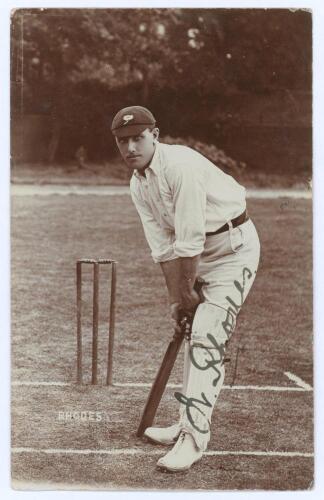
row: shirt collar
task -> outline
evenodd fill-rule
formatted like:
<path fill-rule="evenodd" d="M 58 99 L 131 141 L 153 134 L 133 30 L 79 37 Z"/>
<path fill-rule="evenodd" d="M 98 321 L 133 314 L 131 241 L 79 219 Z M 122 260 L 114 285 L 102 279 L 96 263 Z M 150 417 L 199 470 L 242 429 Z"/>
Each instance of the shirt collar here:
<path fill-rule="evenodd" d="M 149 168 L 157 175 L 159 171 L 160 161 L 160 157 L 159 152 L 160 148 L 160 144 L 161 143 L 157 142 L 154 154 L 152 158 L 152 160 L 148 168 Z"/>
<path fill-rule="evenodd" d="M 157 142 L 153 156 L 149 166 L 146 168 L 152 170 L 157 176 L 158 174 L 160 164 L 159 157 L 160 156 L 159 153 L 160 146 L 159 142 Z M 140 175 L 137 169 L 134 170 L 134 175 L 139 179 L 143 178 L 144 177 Z"/>

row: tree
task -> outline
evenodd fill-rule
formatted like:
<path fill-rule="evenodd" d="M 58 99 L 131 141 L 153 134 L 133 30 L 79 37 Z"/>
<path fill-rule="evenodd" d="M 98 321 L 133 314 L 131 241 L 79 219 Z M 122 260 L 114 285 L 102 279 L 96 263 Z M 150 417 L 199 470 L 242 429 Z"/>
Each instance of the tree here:
<path fill-rule="evenodd" d="M 211 96 L 241 91 L 260 92 L 283 88 L 296 88 L 311 89 L 311 14 L 301 10 L 293 12 L 288 9 L 44 9 L 21 9 L 14 12 L 12 19 L 12 110 L 27 113 L 31 111 L 50 115 L 52 122 L 52 136 L 48 151 L 48 160 L 53 161 L 56 155 L 63 123 L 69 122 L 76 97 L 75 89 L 87 88 L 88 95 L 95 95 L 91 103 L 87 103 L 89 114 L 95 106 L 99 110 L 103 107 L 96 93 L 106 91 L 113 95 L 117 92 L 123 93 L 125 102 L 132 89 L 139 89 L 137 100 L 143 104 L 149 103 L 152 93 L 171 91 L 178 97 L 186 93 L 198 104 Z"/>
<path fill-rule="evenodd" d="M 181 16 L 179 11 L 171 9 L 106 9 L 100 10 L 40 9 L 24 10 L 15 11 L 12 21 L 12 63 L 13 103 L 20 103 L 20 111 L 27 112 L 32 108 L 45 111 L 43 105 L 46 100 L 45 112 L 49 112 L 52 118 L 53 128 L 52 139 L 49 146 L 48 161 L 54 160 L 65 114 L 67 97 L 72 84 L 87 80 L 102 83 L 109 89 L 128 86 L 130 81 L 138 83 L 142 89 L 142 101 L 147 102 L 151 82 L 158 80 L 161 87 L 169 77 L 165 72 L 165 66 L 172 66 L 177 73 L 179 63 L 186 54 L 183 50 L 174 50 L 175 41 L 170 39 L 180 32 L 175 28 L 181 24 Z"/>

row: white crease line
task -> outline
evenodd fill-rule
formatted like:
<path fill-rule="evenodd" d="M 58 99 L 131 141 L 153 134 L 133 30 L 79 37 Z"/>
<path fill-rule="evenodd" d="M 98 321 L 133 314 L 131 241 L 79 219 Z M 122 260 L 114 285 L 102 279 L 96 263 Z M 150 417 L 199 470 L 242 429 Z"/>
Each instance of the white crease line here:
<path fill-rule="evenodd" d="M 139 448 L 105 449 L 58 449 L 42 449 L 23 447 L 14 447 L 10 450 L 15 454 L 22 453 L 33 453 L 56 454 L 96 455 L 110 455 L 114 456 L 119 455 L 159 455 L 163 454 L 163 450 L 159 449 L 155 450 L 146 450 Z M 235 451 L 229 450 L 216 450 L 204 452 L 204 455 L 209 456 L 219 456 L 232 455 L 243 456 L 288 457 L 305 457 L 310 458 L 314 456 L 314 453 L 309 453 L 294 451 L 296 452 L 266 451 L 245 451 L 239 450 Z"/>
<path fill-rule="evenodd" d="M 45 196 L 52 195 L 103 195 L 107 196 L 108 195 L 112 196 L 117 195 L 130 195 L 130 190 L 129 186 L 117 186 L 99 185 L 95 186 L 85 185 L 63 185 L 45 184 L 41 185 L 33 184 L 13 184 L 11 187 L 11 194 L 15 196 L 28 196 L 41 195 Z"/>
<path fill-rule="evenodd" d="M 38 491 L 47 490 L 67 490 L 72 491 L 76 490 L 97 491 L 107 490 L 116 489 L 114 490 L 123 489 L 127 489 L 126 487 L 124 488 L 120 485 L 108 480 L 103 485 L 103 486 L 86 483 L 76 482 L 71 483 L 51 481 L 34 481 L 11 479 L 11 485 L 14 490 Z"/>
<path fill-rule="evenodd" d="M 312 391 L 313 389 L 310 385 L 301 379 L 301 378 L 294 374 L 290 372 L 284 372 L 285 375 L 291 380 L 296 383 L 299 387 L 303 388 L 303 390 L 308 391 Z"/>
<path fill-rule="evenodd" d="M 283 392 L 305 392 L 305 389 L 299 388 L 300 387 L 272 386 L 266 386 L 244 385 L 240 385 L 242 386 L 236 385 L 238 386 L 223 386 L 222 390 L 223 389 L 232 390 L 243 390 L 260 391 L 264 391 Z"/>
<path fill-rule="evenodd" d="M 71 194 L 80 195 L 130 195 L 130 189 L 128 185 L 98 185 L 94 186 L 86 185 L 66 185 L 44 184 L 40 185 L 36 184 L 11 184 L 11 194 L 15 196 L 54 195 L 67 195 Z M 280 189 L 248 188 L 246 193 L 247 198 L 264 199 L 293 198 L 291 199 L 312 199 L 312 193 L 310 190 L 286 189 Z"/>
<path fill-rule="evenodd" d="M 292 198 L 293 199 L 312 199 L 312 192 L 308 190 L 281 189 L 252 189 L 246 189 L 246 194 L 247 198 L 264 199 Z"/>
<path fill-rule="evenodd" d="M 246 455 L 255 456 L 270 456 L 291 457 L 314 457 L 314 453 L 298 452 L 299 451 L 291 452 L 269 451 L 243 451 L 239 450 L 235 451 L 216 450 L 214 451 L 207 451 L 203 454 L 207 456 L 227 455 L 248 456 Z"/>
<path fill-rule="evenodd" d="M 152 384 L 150 383 L 122 383 L 116 382 L 118 383 L 114 383 L 113 386 L 120 387 L 137 387 L 150 388 Z M 173 384 L 171 383 L 166 385 L 166 387 L 171 388 L 180 388 L 183 386 L 180 384 Z"/>
<path fill-rule="evenodd" d="M 294 387 L 288 386 L 267 386 L 245 385 L 228 386 L 224 385 L 222 390 L 238 390 L 261 391 L 284 392 L 305 392 L 312 391 L 312 387 L 305 383 L 304 382 L 305 386 Z M 39 387 L 43 386 L 48 387 L 74 387 L 78 385 L 75 383 L 54 382 L 28 381 L 13 381 L 11 385 L 14 386 L 20 386 Z M 114 383 L 112 387 L 129 388 L 150 388 L 152 384 L 148 383 L 120 383 L 116 382 L 118 383 Z M 183 386 L 180 384 L 167 384 L 167 388 L 180 388 Z M 95 387 L 108 387 L 103 385 L 98 385 Z M 82 387 L 90 386 L 91 388 L 91 384 L 86 384 Z"/>
<path fill-rule="evenodd" d="M 36 386 L 34 387 L 41 386 L 54 386 L 52 387 L 59 386 L 71 386 L 75 384 L 60 382 L 53 381 L 53 382 L 32 381 L 14 381 L 10 384 L 13 386 L 32 386 L 30 387 Z"/>
<path fill-rule="evenodd" d="M 306 389 L 300 387 L 280 386 L 266 386 L 246 385 L 242 385 L 230 386 L 224 385 L 221 390 L 247 390 L 264 391 L 291 392 L 289 391 L 296 392 L 305 392 Z M 117 383 L 113 386 L 120 387 L 146 387 L 150 388 L 152 384 L 146 383 Z M 180 388 L 183 386 L 180 384 L 168 384 L 167 387 L 170 388 Z"/>

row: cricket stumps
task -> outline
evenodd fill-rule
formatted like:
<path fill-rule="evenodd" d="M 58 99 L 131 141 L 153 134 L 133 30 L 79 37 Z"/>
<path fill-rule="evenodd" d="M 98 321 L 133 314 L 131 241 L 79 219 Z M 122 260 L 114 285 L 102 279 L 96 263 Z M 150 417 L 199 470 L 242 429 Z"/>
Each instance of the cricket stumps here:
<path fill-rule="evenodd" d="M 91 384 L 94 385 L 98 384 L 98 343 L 99 321 L 99 292 L 100 274 L 99 270 L 101 265 L 111 265 L 110 291 L 109 310 L 108 340 L 107 353 L 107 360 L 106 385 L 112 385 L 113 361 L 113 352 L 115 328 L 116 292 L 117 266 L 117 262 L 109 259 L 87 259 L 78 259 L 76 263 L 76 299 L 77 321 L 77 384 L 83 384 L 83 378 L 82 319 L 82 269 L 83 265 L 93 265 L 93 271 L 92 330 L 92 353 L 91 376 Z"/>

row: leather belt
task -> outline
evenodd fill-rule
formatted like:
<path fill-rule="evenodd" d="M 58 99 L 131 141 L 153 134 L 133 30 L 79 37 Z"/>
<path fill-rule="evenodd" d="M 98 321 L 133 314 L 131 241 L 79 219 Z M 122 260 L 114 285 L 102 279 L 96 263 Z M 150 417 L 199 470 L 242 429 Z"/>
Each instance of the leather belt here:
<path fill-rule="evenodd" d="M 248 220 L 249 220 L 249 217 L 246 210 L 244 212 L 235 218 L 231 220 L 231 222 L 234 228 L 242 224 Z M 229 226 L 226 222 L 226 224 L 222 226 L 217 230 L 213 232 L 207 232 L 205 236 L 209 236 L 219 234 L 228 230 L 229 230 Z"/>

